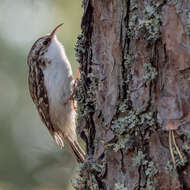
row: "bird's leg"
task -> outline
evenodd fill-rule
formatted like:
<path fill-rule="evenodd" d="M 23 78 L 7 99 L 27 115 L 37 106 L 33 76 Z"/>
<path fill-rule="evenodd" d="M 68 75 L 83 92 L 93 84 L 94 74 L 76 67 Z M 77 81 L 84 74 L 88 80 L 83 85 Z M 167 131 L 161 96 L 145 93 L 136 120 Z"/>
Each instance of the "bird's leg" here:
<path fill-rule="evenodd" d="M 77 80 L 79 76 L 80 72 L 78 68 L 78 70 L 74 81 L 73 87 L 73 91 L 69 99 L 69 101 L 72 101 L 72 105 L 74 110 L 78 109 L 77 108 L 74 101 L 74 96 L 76 92 L 76 88 Z"/>
<path fill-rule="evenodd" d="M 175 166 L 176 163 L 174 154 L 172 144 L 172 140 L 173 142 L 173 143 L 178 154 L 182 162 L 184 162 L 183 156 L 182 155 L 177 145 L 175 138 L 174 130 L 178 129 L 177 128 L 176 125 L 176 121 L 174 121 L 174 126 L 173 123 L 171 120 L 168 122 L 169 130 L 169 146 L 170 152 L 172 159 L 172 160 Z"/>

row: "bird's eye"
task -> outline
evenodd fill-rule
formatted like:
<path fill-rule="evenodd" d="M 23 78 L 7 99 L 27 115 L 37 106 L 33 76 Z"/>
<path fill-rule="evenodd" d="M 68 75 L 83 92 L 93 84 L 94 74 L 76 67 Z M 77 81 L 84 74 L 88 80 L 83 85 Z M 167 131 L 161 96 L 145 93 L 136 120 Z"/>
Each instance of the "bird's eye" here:
<path fill-rule="evenodd" d="M 46 39 L 43 43 L 43 45 L 48 45 L 48 44 L 50 41 L 49 37 L 48 39 Z"/>

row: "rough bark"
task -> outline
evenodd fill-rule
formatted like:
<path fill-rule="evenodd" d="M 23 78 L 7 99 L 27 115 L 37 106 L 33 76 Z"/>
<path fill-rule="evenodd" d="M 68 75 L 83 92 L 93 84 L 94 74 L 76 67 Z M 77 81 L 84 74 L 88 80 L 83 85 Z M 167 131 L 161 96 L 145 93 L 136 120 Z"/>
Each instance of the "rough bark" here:
<path fill-rule="evenodd" d="M 78 83 L 76 98 L 78 105 L 78 131 L 86 143 L 87 151 L 87 159 L 80 169 L 79 177 L 75 185 L 76 189 L 136 190 L 155 189 L 167 190 L 190 189 L 190 97 L 190 47 L 188 43 L 190 35 L 190 4 L 189 0 L 179 1 L 159 0 L 155 1 L 151 0 L 83 0 L 84 14 L 82 20 L 82 33 L 79 37 L 76 49 L 78 59 L 80 66 L 81 77 Z M 173 163 L 169 149 L 168 135 L 171 128 L 174 132 L 177 144 L 182 154 L 184 161 L 181 160 L 174 145 L 173 147 L 176 164 Z"/>

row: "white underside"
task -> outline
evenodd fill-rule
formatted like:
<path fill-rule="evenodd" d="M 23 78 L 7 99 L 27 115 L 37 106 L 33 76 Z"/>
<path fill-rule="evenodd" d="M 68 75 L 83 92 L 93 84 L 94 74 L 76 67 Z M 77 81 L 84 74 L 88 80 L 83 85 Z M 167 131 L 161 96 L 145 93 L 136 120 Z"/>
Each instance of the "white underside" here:
<path fill-rule="evenodd" d="M 63 47 L 58 41 L 55 37 L 52 41 L 49 47 L 47 52 L 45 54 L 45 58 L 50 62 L 43 71 L 45 84 L 48 94 L 49 103 L 51 119 L 54 126 L 55 127 L 59 130 L 60 130 L 66 135 L 69 133 L 75 133 L 75 112 L 73 108 L 72 107 L 71 103 L 68 103 L 68 99 L 70 98 L 72 91 L 73 80 L 72 77 L 72 71 L 71 66 L 67 58 Z"/>

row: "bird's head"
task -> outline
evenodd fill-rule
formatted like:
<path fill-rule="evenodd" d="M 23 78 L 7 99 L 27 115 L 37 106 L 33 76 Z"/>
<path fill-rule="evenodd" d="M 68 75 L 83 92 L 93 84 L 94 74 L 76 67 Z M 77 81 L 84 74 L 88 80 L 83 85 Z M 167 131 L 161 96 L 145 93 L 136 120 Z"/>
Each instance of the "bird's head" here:
<path fill-rule="evenodd" d="M 34 44 L 31 49 L 29 53 L 28 59 L 32 58 L 34 60 L 38 58 L 38 57 L 42 55 L 46 52 L 48 51 L 48 47 L 49 47 L 52 41 L 53 40 L 55 39 L 57 30 L 64 24 L 60 24 L 49 34 L 39 38 Z"/>

